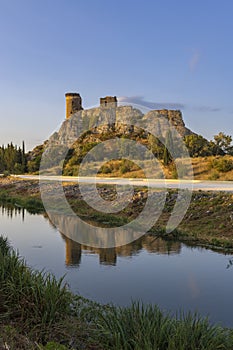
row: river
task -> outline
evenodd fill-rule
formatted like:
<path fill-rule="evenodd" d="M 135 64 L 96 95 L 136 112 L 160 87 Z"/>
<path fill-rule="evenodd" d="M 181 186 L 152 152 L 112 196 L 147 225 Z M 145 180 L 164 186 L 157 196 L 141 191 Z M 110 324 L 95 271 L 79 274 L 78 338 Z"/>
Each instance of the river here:
<path fill-rule="evenodd" d="M 229 262 L 232 256 L 200 247 L 193 247 L 177 242 L 168 242 L 148 235 L 130 244 L 120 247 L 109 249 L 100 249 L 83 246 L 60 233 L 50 222 L 46 216 L 39 214 L 32 214 L 20 208 L 1 207 L 0 213 L 1 217 L 1 234 L 7 237 L 13 246 L 32 268 L 45 270 L 54 273 L 57 278 L 65 275 L 65 279 L 73 292 L 101 303 L 113 303 L 119 305 L 129 305 L 132 300 L 140 300 L 146 303 L 157 303 L 161 309 L 173 313 L 183 311 L 196 311 L 203 316 L 209 316 L 211 322 L 220 324 L 224 326 L 233 327 L 232 306 L 233 284 L 233 266 L 229 268 Z"/>

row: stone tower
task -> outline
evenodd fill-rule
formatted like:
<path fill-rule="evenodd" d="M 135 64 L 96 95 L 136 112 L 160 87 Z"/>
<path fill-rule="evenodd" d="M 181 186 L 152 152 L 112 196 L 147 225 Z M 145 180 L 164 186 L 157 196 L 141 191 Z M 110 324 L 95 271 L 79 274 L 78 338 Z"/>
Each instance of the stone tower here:
<path fill-rule="evenodd" d="M 106 107 L 108 108 L 113 107 L 117 107 L 117 97 L 115 96 L 105 96 L 107 97 L 100 98 L 100 106 L 102 107 Z"/>
<path fill-rule="evenodd" d="M 80 95 L 81 94 L 75 93 L 67 93 L 65 94 L 66 102 L 66 119 L 69 119 L 71 115 L 78 111 L 83 110 L 82 105 L 82 99 Z"/>

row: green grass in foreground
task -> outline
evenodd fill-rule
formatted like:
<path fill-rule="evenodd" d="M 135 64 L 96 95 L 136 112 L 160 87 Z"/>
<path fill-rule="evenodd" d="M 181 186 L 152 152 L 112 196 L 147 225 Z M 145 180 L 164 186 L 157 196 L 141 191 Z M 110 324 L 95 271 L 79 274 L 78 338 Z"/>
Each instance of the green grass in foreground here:
<path fill-rule="evenodd" d="M 0 236 L 0 349 L 33 349 L 48 350 L 87 349 L 143 350 L 213 350 L 222 349 L 229 350 L 233 349 L 233 331 L 217 326 L 210 325 L 209 320 L 201 318 L 197 315 L 179 315 L 173 318 L 161 312 L 157 306 L 149 305 L 145 306 L 141 303 L 133 303 L 130 307 L 124 308 L 107 305 L 103 306 L 73 295 L 61 279 L 57 281 L 53 275 L 35 271 L 27 267 L 24 261 L 9 245 L 6 239 Z"/>

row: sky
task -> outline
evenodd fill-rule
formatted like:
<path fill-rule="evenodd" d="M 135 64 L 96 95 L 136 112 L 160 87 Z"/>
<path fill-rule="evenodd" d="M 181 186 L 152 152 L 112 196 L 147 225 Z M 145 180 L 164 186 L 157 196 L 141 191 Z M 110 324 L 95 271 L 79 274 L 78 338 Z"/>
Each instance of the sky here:
<path fill-rule="evenodd" d="M 158 107 L 181 109 L 187 127 L 209 139 L 221 131 L 233 136 L 233 38 L 233 2 L 229 0 L 198 0 L 194 1 L 180 0 L 111 0 L 0 0 L 0 144 L 11 142 L 20 145 L 24 139 L 28 151 L 45 140 L 60 126 L 65 117 L 65 92 L 78 92 L 82 95 L 84 109 L 99 105 L 99 98 L 108 95 L 115 95 L 126 101 L 154 108 Z"/>

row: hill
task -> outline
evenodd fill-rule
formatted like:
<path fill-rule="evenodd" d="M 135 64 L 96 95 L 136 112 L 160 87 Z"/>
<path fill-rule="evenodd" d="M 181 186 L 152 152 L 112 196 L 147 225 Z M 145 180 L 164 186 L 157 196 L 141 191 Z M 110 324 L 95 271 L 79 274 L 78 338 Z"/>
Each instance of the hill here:
<path fill-rule="evenodd" d="M 223 148 L 221 142 L 208 141 L 200 135 L 198 135 L 186 127 L 182 115 L 181 111 L 173 110 L 154 110 L 144 114 L 138 109 L 128 106 L 121 106 L 113 108 L 106 108 L 102 106 L 87 110 L 80 110 L 76 112 L 63 122 L 59 131 L 54 133 L 43 145 L 38 146 L 28 154 L 28 172 L 37 172 L 39 169 L 40 160 L 44 149 L 49 148 L 51 153 L 50 160 L 51 173 L 57 173 L 58 169 L 58 163 L 62 161 L 65 154 L 63 169 L 63 175 L 77 175 L 83 158 L 96 146 L 108 140 L 121 139 L 121 147 L 124 147 L 124 140 L 129 140 L 137 142 L 146 147 L 153 152 L 155 158 L 159 160 L 160 166 L 157 177 L 161 177 L 161 170 L 167 178 L 176 178 L 177 174 L 173 156 L 169 150 L 169 137 L 170 130 L 177 131 L 184 143 L 192 159 L 194 170 L 194 175 L 196 179 L 226 179 L 230 180 L 233 179 L 233 159 Z M 94 167 L 99 170 L 99 175 L 112 176 L 143 177 L 143 169 L 140 170 L 139 166 L 128 160 L 123 155 L 121 159 L 108 160 L 101 155 L 102 159 L 98 159 L 97 155 L 93 160 Z M 179 149 L 180 145 L 171 146 L 178 151 L 177 158 L 179 158 Z M 149 159 L 143 166 L 150 167 Z M 128 150 L 129 155 L 132 154 L 132 150 Z M 100 164 L 105 158 L 105 164 Z M 108 149 L 110 155 L 112 150 Z M 133 158 L 137 158 L 136 154 Z M 185 163 L 185 159 L 181 160 Z"/>

